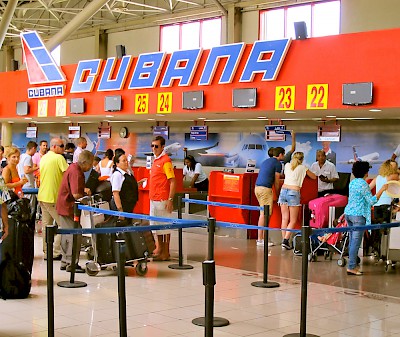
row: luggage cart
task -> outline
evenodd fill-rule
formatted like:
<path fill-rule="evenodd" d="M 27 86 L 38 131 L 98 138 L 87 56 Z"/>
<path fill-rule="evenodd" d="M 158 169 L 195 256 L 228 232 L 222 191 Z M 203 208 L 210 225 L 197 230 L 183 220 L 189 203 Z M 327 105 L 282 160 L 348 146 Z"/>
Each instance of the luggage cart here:
<path fill-rule="evenodd" d="M 126 266 L 136 267 L 135 268 L 137 276 L 145 276 L 148 270 L 147 265 L 150 253 L 147 247 L 145 236 L 142 231 L 136 231 L 134 232 L 111 233 L 101 234 L 93 234 L 91 240 L 90 255 L 91 259 L 86 262 L 86 273 L 90 276 L 95 276 L 103 269 L 111 268 L 115 270 L 117 266 L 114 250 L 115 249 L 114 244 L 116 240 L 125 240 L 126 248 Z M 132 221 L 119 221 L 116 217 L 112 216 L 106 217 L 104 221 L 101 222 L 95 221 L 96 213 L 90 212 L 89 216 L 91 228 L 119 227 L 130 226 L 134 226 L 139 224 L 139 222 Z"/>
<path fill-rule="evenodd" d="M 395 269 L 397 261 L 400 261 L 400 227 L 391 227 L 393 228 L 384 229 L 382 234 L 381 241 L 381 258 L 386 262 L 384 267 L 386 272 L 390 272 L 391 270 Z M 391 222 L 400 222 L 400 216 L 399 205 L 392 205 L 392 213 Z"/>

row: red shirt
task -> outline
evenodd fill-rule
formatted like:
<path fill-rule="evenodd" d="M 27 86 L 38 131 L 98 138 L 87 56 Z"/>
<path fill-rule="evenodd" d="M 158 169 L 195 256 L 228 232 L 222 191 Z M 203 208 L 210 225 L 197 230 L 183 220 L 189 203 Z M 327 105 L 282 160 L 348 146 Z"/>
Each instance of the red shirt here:
<path fill-rule="evenodd" d="M 169 196 L 170 188 L 170 184 L 168 180 L 175 177 L 173 169 L 171 160 L 168 155 L 164 154 L 154 160 L 150 173 L 150 178 L 149 199 L 155 201 L 168 200 Z"/>
<path fill-rule="evenodd" d="M 72 194 L 79 194 L 83 196 L 84 192 L 85 184 L 85 178 L 83 172 L 77 163 L 72 163 L 64 173 L 62 180 L 56 205 L 56 209 L 59 215 L 64 216 L 68 216 L 73 217 L 73 212 L 75 200 Z"/>

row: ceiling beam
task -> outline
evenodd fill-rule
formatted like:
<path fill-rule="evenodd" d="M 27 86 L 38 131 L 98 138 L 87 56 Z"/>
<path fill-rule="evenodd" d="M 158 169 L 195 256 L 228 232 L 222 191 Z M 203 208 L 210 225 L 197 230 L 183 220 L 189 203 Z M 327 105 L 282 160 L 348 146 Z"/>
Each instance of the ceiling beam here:
<path fill-rule="evenodd" d="M 0 24 L 0 48 L 1 50 L 7 31 L 18 3 L 18 0 L 9 0 L 6 8 L 2 17 Z"/>
<path fill-rule="evenodd" d="M 51 51 L 53 50 L 64 41 L 73 33 L 75 32 L 86 22 L 102 8 L 110 0 L 95 0 L 90 3 L 79 13 L 65 26 L 46 43 L 46 47 Z"/>

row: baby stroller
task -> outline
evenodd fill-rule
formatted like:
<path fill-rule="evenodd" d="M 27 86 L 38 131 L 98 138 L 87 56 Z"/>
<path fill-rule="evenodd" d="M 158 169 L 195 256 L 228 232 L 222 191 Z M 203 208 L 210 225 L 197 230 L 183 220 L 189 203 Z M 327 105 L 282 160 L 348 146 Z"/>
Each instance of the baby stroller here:
<path fill-rule="evenodd" d="M 327 248 L 326 252 L 324 254 L 325 260 L 329 259 L 332 260 L 333 254 L 336 253 L 341 254 L 337 262 L 338 266 L 343 267 L 346 265 L 347 261 L 344 257 L 347 249 L 349 234 L 348 232 L 337 232 L 333 233 L 328 233 L 321 237 L 317 237 L 321 244 L 326 244 Z M 337 220 L 337 224 L 335 228 L 340 228 L 347 227 L 347 222 L 343 213 Z"/>

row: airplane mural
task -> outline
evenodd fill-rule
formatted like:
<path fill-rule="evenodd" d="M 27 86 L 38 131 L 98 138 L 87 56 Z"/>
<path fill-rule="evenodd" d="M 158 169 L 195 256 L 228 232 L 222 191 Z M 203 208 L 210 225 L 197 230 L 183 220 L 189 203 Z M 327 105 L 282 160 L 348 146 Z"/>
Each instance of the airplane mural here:
<path fill-rule="evenodd" d="M 353 158 L 346 161 L 342 161 L 339 163 L 344 164 L 352 164 L 357 161 L 365 161 L 370 163 L 371 164 L 378 164 L 383 163 L 383 160 L 379 160 L 380 155 L 379 154 L 378 152 L 373 152 L 365 155 L 359 156 L 356 149 L 359 146 L 353 145 L 352 148 L 353 154 Z"/>

